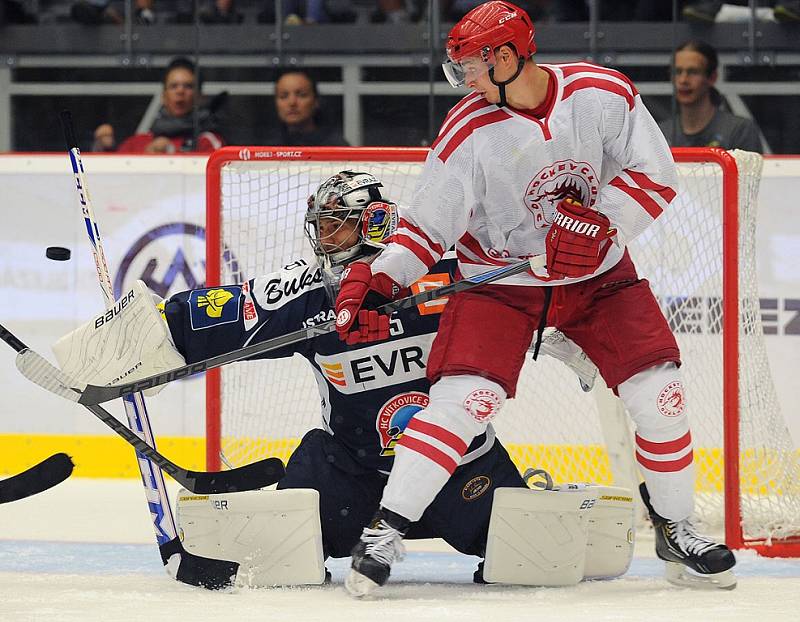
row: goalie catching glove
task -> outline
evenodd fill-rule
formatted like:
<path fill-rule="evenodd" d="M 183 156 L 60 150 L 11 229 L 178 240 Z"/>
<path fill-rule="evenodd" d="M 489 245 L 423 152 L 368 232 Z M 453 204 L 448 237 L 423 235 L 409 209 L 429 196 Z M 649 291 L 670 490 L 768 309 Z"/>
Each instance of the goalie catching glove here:
<path fill-rule="evenodd" d="M 617 230 L 611 227 L 609 219 L 598 211 L 586 208 L 578 201 L 568 196 L 557 204 L 554 219 L 546 238 L 547 269 L 551 279 L 578 278 L 591 274 L 601 265 L 613 243 L 612 239 Z"/>
<path fill-rule="evenodd" d="M 373 274 L 370 265 L 364 262 L 357 261 L 350 264 L 343 272 L 338 296 L 336 300 L 336 329 L 341 340 L 345 341 L 350 345 L 384 340 L 389 338 L 389 316 L 367 308 L 372 303 L 381 303 L 397 299 L 406 291 L 384 273 Z"/>
<path fill-rule="evenodd" d="M 142 281 L 137 280 L 131 289 L 115 302 L 114 306 L 57 341 L 52 348 L 60 367 L 65 374 L 82 382 L 102 385 L 133 381 L 186 364 L 184 358 L 174 346 L 167 324 L 157 306 L 161 298 L 150 292 Z M 145 395 L 152 395 L 164 388 L 160 386 L 147 390 Z"/>

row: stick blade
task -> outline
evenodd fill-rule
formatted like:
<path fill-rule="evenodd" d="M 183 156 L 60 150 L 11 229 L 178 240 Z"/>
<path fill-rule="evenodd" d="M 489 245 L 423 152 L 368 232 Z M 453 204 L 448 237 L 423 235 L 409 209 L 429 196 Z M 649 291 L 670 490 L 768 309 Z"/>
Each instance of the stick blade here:
<path fill-rule="evenodd" d="M 188 477 L 192 480 L 187 488 L 197 494 L 216 494 L 236 492 L 259 489 L 276 483 L 285 475 L 285 468 L 281 459 L 272 457 L 228 471 L 212 472 L 189 472 Z"/>
<path fill-rule="evenodd" d="M 69 456 L 64 453 L 56 453 L 38 464 L 19 474 L 4 480 L 0 480 L 0 503 L 12 502 L 30 496 L 37 494 L 55 486 L 67 479 L 73 471 L 74 464 Z"/>
<path fill-rule="evenodd" d="M 21 374 L 34 383 L 52 393 L 74 402 L 78 402 L 82 394 L 73 388 L 81 384 L 67 376 L 43 357 L 33 350 L 25 349 L 18 353 L 15 362 L 17 367 Z"/>

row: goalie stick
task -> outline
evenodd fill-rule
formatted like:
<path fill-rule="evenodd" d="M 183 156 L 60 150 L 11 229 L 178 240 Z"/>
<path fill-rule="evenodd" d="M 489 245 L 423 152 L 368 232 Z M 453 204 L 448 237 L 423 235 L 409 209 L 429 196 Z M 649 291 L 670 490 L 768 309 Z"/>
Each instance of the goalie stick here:
<path fill-rule="evenodd" d="M 166 472 L 187 489 L 196 494 L 213 494 L 257 489 L 276 483 L 284 474 L 283 462 L 277 458 L 269 458 L 231 470 L 216 472 L 193 471 L 185 469 L 173 463 L 99 405 L 83 405 L 87 409 L 124 439 L 143 455 Z M 69 387 L 71 380 L 42 356 L 29 348 L 6 328 L 0 325 L 0 338 L 17 351 L 26 362 L 27 378 L 40 386 L 57 395 L 70 399 L 69 394 L 75 392 Z"/>
<path fill-rule="evenodd" d="M 219 355 L 141 379 L 132 383 L 102 386 L 75 382 L 67 387 L 68 391 L 53 391 L 62 396 L 85 406 L 98 404 L 129 395 L 218 367 L 255 356 L 335 331 L 335 320 L 330 320 L 321 324 L 305 328 Z M 411 307 L 444 297 L 530 270 L 543 267 L 545 263 L 545 255 L 538 255 L 436 288 L 422 291 L 414 295 L 388 303 L 378 308 L 381 313 L 390 314 L 397 310 Z M 22 374 L 39 384 L 31 375 L 26 358 L 21 353 L 17 358 L 17 366 Z M 53 365 L 50 373 L 61 373 Z"/>
<path fill-rule="evenodd" d="M 137 391 L 124 397 L 123 401 L 130 428 L 125 427 L 105 411 L 89 409 L 98 417 L 137 448 L 137 459 L 159 549 L 168 573 L 179 581 L 211 588 L 221 587 L 229 584 L 231 580 L 231 562 L 208 559 L 188 554 L 180 543 L 161 468 L 171 473 L 176 480 L 180 481 L 179 477 L 194 478 L 198 487 L 205 482 L 207 488 L 225 484 L 224 476 L 209 474 L 205 478 L 195 479 L 200 475 L 184 470 L 177 472 L 178 467 L 155 452 L 155 443 L 143 395 Z M 113 288 L 99 230 L 90 199 L 82 161 L 76 138 L 71 115 L 66 109 L 60 116 L 79 201 L 102 292 L 107 306 L 114 306 Z M 282 472 L 283 466 L 279 460 L 275 459 Z M 277 470 L 277 465 L 273 463 L 272 468 Z M 234 484 L 238 490 L 240 484 Z"/>
<path fill-rule="evenodd" d="M 37 494 L 55 486 L 67 479 L 73 471 L 74 464 L 69 456 L 64 453 L 56 453 L 41 462 L 18 474 L 0 481 L 0 504 L 12 502 Z"/>

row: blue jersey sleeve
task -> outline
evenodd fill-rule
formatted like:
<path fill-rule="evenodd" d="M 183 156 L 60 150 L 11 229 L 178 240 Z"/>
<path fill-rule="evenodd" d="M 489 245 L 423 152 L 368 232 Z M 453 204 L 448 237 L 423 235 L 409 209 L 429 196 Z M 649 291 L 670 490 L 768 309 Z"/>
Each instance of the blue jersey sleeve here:
<path fill-rule="evenodd" d="M 164 312 L 175 345 L 189 363 L 234 350 L 300 329 L 332 314 L 331 305 L 324 287 L 320 270 L 303 260 L 298 260 L 273 273 L 256 278 L 239 285 L 229 285 L 189 290 L 176 294 L 165 302 Z M 263 358 L 277 358 L 291 355 L 296 352 L 303 353 L 311 346 L 307 341 L 264 354 Z"/>

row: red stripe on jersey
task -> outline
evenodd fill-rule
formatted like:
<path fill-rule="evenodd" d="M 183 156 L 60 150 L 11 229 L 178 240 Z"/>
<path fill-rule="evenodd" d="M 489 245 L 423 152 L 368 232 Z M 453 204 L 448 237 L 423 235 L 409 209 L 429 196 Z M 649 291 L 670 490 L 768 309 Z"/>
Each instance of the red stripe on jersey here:
<path fill-rule="evenodd" d="M 477 98 L 483 98 L 479 93 L 471 93 L 463 98 L 454 106 L 449 110 L 442 124 L 442 126 L 447 123 L 450 118 L 456 114 L 466 105 Z"/>
<path fill-rule="evenodd" d="M 482 115 L 471 120 L 454 134 L 450 138 L 446 145 L 438 155 L 439 159 L 444 163 L 458 146 L 463 142 L 477 129 L 490 124 L 512 118 L 509 114 L 499 108 L 498 110 Z"/>
<path fill-rule="evenodd" d="M 657 472 L 677 472 L 682 470 L 691 464 L 693 460 L 693 451 L 691 451 L 683 457 L 675 460 L 663 461 L 659 461 L 651 460 L 645 457 L 637 451 L 636 456 L 637 460 L 641 465 L 649 470 Z"/>
<path fill-rule="evenodd" d="M 641 188 L 630 186 L 619 177 L 615 177 L 609 184 L 626 193 L 644 208 L 652 218 L 656 218 L 664 211 L 653 198 L 648 195 L 646 191 Z"/>
<path fill-rule="evenodd" d="M 461 456 L 465 454 L 468 446 L 461 438 L 441 426 L 414 418 L 412 418 L 407 425 L 406 428 L 425 434 L 440 441 L 454 450 Z"/>
<path fill-rule="evenodd" d="M 601 74 L 615 77 L 623 81 L 628 84 L 634 97 L 639 93 L 632 81 L 624 74 L 618 71 L 589 63 L 584 63 L 569 66 L 559 65 L 565 78 L 578 73 Z"/>
<path fill-rule="evenodd" d="M 451 475 L 455 470 L 457 466 L 456 462 L 446 454 L 437 448 L 432 446 L 417 439 L 408 436 L 404 434 L 397 444 L 414 451 L 433 461 L 440 466 Z"/>
<path fill-rule="evenodd" d="M 438 136 L 430 148 L 435 149 L 441 141 L 452 129 L 455 125 L 474 112 L 493 104 L 482 98 L 465 107 L 448 121 L 446 119 Z"/>
<path fill-rule="evenodd" d="M 614 93 L 623 97 L 626 101 L 630 111 L 634 106 L 634 96 L 624 87 L 617 83 L 597 77 L 584 77 L 575 80 L 565 86 L 563 91 L 562 100 L 566 99 L 577 91 L 586 88 L 595 88 L 608 91 Z"/>
<path fill-rule="evenodd" d="M 668 203 L 672 201 L 676 195 L 675 190 L 669 187 L 661 185 L 656 183 L 645 174 L 641 172 L 635 171 L 628 169 L 623 169 L 633 180 L 637 184 L 644 189 L 654 191 Z"/>
<path fill-rule="evenodd" d="M 423 239 L 431 248 L 434 252 L 439 254 L 440 256 L 444 254 L 444 250 L 441 245 L 431 240 L 429 236 L 420 228 L 404 218 L 400 218 L 398 224 L 398 229 L 406 228 Z"/>
<path fill-rule="evenodd" d="M 458 242 L 480 259 L 482 263 L 493 265 L 502 266 L 508 263 L 493 258 L 488 255 L 481 246 L 479 242 L 467 232 L 462 235 Z M 476 262 L 467 260 L 464 263 L 474 263 Z M 458 252 L 459 258 L 464 256 Z"/>
<path fill-rule="evenodd" d="M 432 255 L 431 252 L 412 238 L 406 235 L 396 233 L 390 237 L 391 242 L 395 243 L 408 249 L 429 269 L 439 260 Z"/>
<path fill-rule="evenodd" d="M 678 452 L 688 447 L 692 443 L 691 434 L 688 430 L 687 433 L 681 437 L 672 441 L 662 442 L 657 442 L 649 441 L 641 437 L 637 433 L 635 436 L 637 446 L 642 449 L 650 453 L 657 454 L 670 454 Z"/>

